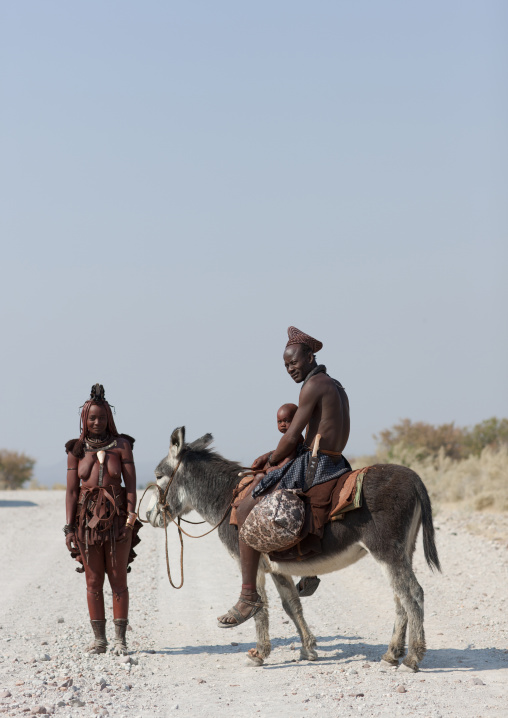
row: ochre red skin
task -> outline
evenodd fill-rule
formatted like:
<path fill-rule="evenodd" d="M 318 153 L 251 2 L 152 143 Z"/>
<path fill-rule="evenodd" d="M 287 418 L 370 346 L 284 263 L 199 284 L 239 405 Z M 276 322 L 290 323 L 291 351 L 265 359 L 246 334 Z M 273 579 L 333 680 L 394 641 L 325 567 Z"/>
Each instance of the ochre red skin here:
<path fill-rule="evenodd" d="M 78 545 L 81 552 L 88 591 L 87 595 L 90 619 L 104 619 L 104 601 L 93 595 L 102 590 L 106 572 L 114 595 L 113 610 L 115 618 L 127 618 L 129 601 L 127 588 L 127 563 L 132 535 L 132 530 L 122 527 L 116 546 L 115 566 L 110 555 L 109 543 L 104 546 L 89 546 L 88 564 L 85 558 L 85 548 L 76 538 L 74 533 L 68 534 L 66 538 L 67 549 L 71 550 L 71 544 Z M 127 512 L 135 512 L 136 502 L 136 475 L 134 463 L 121 463 L 134 461 L 130 441 L 117 436 L 117 447 L 106 450 L 102 486 L 121 486 L 122 476 L 127 492 Z M 96 452 L 87 453 L 79 460 L 69 451 L 67 463 L 66 522 L 71 525 L 74 523 L 80 487 L 98 487 L 99 467 Z M 103 436 L 107 427 L 107 417 L 105 409 L 99 405 L 92 405 L 89 412 L 86 429 L 87 436 L 94 438 Z"/>
<path fill-rule="evenodd" d="M 309 379 L 300 392 L 298 407 L 289 426 L 285 431 L 275 451 L 271 452 L 270 464 L 274 466 L 279 465 L 296 451 L 302 433 L 306 428 L 305 441 L 306 445 L 311 447 L 317 434 L 321 435 L 320 448 L 329 451 L 342 452 L 348 440 L 350 427 L 348 397 L 343 389 L 338 389 L 333 380 L 324 373 L 318 373 Z M 287 372 L 296 383 L 302 383 L 310 372 L 317 366 L 315 356 L 302 344 L 295 344 L 286 347 L 283 356 L 284 364 Z M 242 595 L 251 600 L 257 600 L 258 595 L 255 589 L 260 554 L 252 548 L 239 539 L 243 586 L 255 587 L 249 590 L 242 588 Z M 253 499 L 250 493 L 237 507 L 237 517 L 239 530 L 252 509 L 260 499 Z M 252 465 L 252 469 L 261 470 L 266 464 L 270 453 L 266 453 L 256 459 Z M 240 600 L 235 606 L 243 615 L 247 615 L 249 607 Z M 219 618 L 223 623 L 235 623 L 226 615 Z"/>
<path fill-rule="evenodd" d="M 312 446 L 317 433 L 321 435 L 320 448 L 328 451 L 342 452 L 348 440 L 350 427 L 348 398 L 344 390 L 338 390 L 333 380 L 324 373 L 318 373 L 309 379 L 300 392 L 298 408 L 289 428 L 281 439 L 276 449 L 272 454 L 271 464 L 279 463 L 296 449 L 299 437 L 306 427 L 305 442 L 307 446 Z M 304 345 L 297 344 L 286 347 L 283 357 L 287 372 L 296 383 L 301 383 L 316 365 L 316 361 L 314 355 L 306 351 Z M 252 465 L 252 469 L 260 469 L 266 463 L 267 455 L 261 455 Z"/>
<path fill-rule="evenodd" d="M 279 431 L 284 434 L 286 433 L 291 423 L 298 408 L 297 405 L 290 403 L 281 406 L 277 413 L 277 426 Z"/>

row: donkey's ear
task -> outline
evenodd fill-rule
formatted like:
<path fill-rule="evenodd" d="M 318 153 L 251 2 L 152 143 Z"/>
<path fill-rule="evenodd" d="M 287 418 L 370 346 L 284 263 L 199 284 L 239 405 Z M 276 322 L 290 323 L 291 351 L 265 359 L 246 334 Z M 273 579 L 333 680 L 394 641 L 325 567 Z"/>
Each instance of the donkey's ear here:
<path fill-rule="evenodd" d="M 185 427 L 177 427 L 173 432 L 171 436 L 168 457 L 171 458 L 177 458 L 183 449 L 184 445 L 185 435 Z"/>
<path fill-rule="evenodd" d="M 193 442 L 189 444 L 189 448 L 195 451 L 200 451 L 206 449 L 213 441 L 213 435 L 210 433 L 208 433 Z"/>

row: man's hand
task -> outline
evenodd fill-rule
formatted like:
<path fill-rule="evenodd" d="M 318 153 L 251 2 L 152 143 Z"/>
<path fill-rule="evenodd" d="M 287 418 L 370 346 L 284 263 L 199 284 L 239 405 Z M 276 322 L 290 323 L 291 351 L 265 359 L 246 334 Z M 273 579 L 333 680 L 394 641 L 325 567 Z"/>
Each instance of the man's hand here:
<path fill-rule="evenodd" d="M 76 539 L 75 532 L 71 532 L 66 535 L 65 540 L 66 546 L 70 553 L 74 550 L 77 550 L 77 543 Z"/>
<path fill-rule="evenodd" d="M 252 464 L 251 468 L 255 470 L 258 470 L 263 468 L 267 462 L 271 452 L 267 452 L 256 459 Z"/>

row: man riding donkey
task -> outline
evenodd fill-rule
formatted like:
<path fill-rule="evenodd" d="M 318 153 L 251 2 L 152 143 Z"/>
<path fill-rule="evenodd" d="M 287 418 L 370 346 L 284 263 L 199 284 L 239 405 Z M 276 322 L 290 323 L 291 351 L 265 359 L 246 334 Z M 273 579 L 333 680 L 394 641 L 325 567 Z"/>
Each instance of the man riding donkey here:
<path fill-rule="evenodd" d="M 351 466 L 342 454 L 348 440 L 350 427 L 348 398 L 342 385 L 327 374 L 325 365 L 317 365 L 315 354 L 324 346 L 321 342 L 293 327 L 288 328 L 289 339 L 285 348 L 283 359 L 287 372 L 296 383 L 302 384 L 298 407 L 289 427 L 274 451 L 257 458 L 251 466 L 256 475 L 249 487 L 247 494 L 236 506 L 234 521 L 241 528 L 252 510 L 264 496 L 276 489 L 300 490 L 303 499 L 320 491 L 322 485 L 351 471 Z M 234 627 L 253 617 L 263 606 L 256 589 L 256 579 L 261 553 L 243 541 L 240 532 L 239 543 L 242 577 L 242 589 L 238 602 L 225 614 L 218 618 L 218 626 L 225 628 Z M 313 577 L 315 587 L 300 586 L 300 595 L 309 595 L 317 587 L 318 579 Z M 300 435 L 306 427 L 305 443 L 299 443 Z M 294 456 L 291 461 L 284 462 L 285 458 Z M 313 461 L 312 454 L 317 455 Z"/>

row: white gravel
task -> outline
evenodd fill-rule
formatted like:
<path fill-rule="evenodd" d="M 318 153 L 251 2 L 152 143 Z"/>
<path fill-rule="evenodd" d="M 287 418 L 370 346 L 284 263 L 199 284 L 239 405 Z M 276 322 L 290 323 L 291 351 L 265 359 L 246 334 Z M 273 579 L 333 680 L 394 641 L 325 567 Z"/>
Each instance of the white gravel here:
<path fill-rule="evenodd" d="M 105 715 L 120 717 L 184 716 L 245 718 L 281 715 L 296 718 L 332 716 L 402 716 L 480 718 L 508 717 L 508 548 L 471 534 L 450 515 L 441 512 L 436 519 L 438 547 L 444 573 L 433 575 L 423 562 L 420 536 L 415 568 L 425 591 L 428 652 L 418 674 L 407 674 L 378 663 L 387 646 L 394 616 L 391 593 L 380 570 L 369 557 L 340 573 L 324 576 L 316 595 L 302 600 L 307 619 L 318 640 L 318 662 L 298 661 L 299 638 L 279 604 L 274 587 L 269 585 L 273 653 L 262 668 L 246 666 L 245 652 L 254 644 L 254 623 L 227 631 L 216 627 L 216 618 L 234 602 L 240 585 L 238 568 L 213 534 L 198 541 L 185 540 L 185 587 L 178 592 L 170 587 L 166 575 L 163 532 L 146 525 L 129 580 L 131 602 L 130 663 L 112 655 L 90 656 L 83 649 L 92 637 L 87 615 L 84 576 L 76 574 L 63 542 L 64 492 L 0 492 L 0 577 L 0 715 L 38 715 L 51 712 L 62 717 Z M 172 564 L 178 580 L 177 536 L 171 532 Z M 112 618 L 110 589 L 106 591 L 108 618 Z M 113 635 L 112 621 L 108 621 L 108 635 Z"/>

